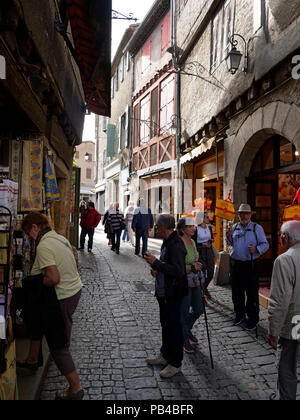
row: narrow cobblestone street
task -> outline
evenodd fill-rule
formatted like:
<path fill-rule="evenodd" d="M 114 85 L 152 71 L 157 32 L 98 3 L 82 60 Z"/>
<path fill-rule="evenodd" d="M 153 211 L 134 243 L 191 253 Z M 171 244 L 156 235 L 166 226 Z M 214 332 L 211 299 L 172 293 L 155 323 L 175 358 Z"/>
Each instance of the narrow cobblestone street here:
<path fill-rule="evenodd" d="M 229 287 L 209 286 L 213 298 L 208 304 L 207 309 L 215 368 L 211 369 L 205 325 L 203 316 L 194 328 L 195 334 L 199 339 L 199 345 L 196 353 L 192 356 L 185 353 L 181 373 L 169 380 L 162 380 L 159 375 L 160 369 L 146 366 L 145 358 L 160 349 L 160 329 L 158 307 L 154 294 L 154 284 L 147 265 L 143 259 L 134 255 L 132 246 L 122 244 L 120 255 L 116 255 L 107 245 L 106 236 L 98 231 L 95 235 L 94 253 L 80 252 L 80 271 L 84 286 L 82 298 L 74 317 L 72 351 L 85 392 L 85 400 L 204 400 L 229 399 L 233 400 L 268 399 L 276 383 L 275 353 L 265 339 L 267 312 L 262 308 L 257 340 L 254 332 L 248 332 L 240 327 L 232 326 L 232 316 L 231 292 Z M 60 375 L 52 361 L 41 394 L 41 400 L 54 399 L 56 391 L 65 387 L 65 379 Z M 159 242 L 151 241 L 150 251 L 159 255 Z"/>

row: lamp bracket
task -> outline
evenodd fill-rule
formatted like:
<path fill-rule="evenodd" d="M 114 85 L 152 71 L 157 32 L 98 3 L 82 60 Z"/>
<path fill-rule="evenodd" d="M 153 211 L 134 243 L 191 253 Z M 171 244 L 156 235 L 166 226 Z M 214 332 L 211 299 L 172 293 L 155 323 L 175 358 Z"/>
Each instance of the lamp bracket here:
<path fill-rule="evenodd" d="M 129 15 L 127 16 L 118 11 L 112 10 L 112 19 L 123 20 L 136 21 L 134 22 L 138 21 L 138 19 L 133 17 L 133 13 L 129 13 Z"/>

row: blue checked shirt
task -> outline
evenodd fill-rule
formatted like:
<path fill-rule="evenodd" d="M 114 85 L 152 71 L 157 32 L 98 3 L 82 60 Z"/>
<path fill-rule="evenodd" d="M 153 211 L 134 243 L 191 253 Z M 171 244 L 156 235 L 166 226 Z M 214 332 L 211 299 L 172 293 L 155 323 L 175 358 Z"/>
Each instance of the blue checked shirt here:
<path fill-rule="evenodd" d="M 269 244 L 267 240 L 263 229 L 261 225 L 256 224 L 255 228 L 256 236 L 253 230 L 254 228 L 254 224 L 251 220 L 247 226 L 243 227 L 239 222 L 234 230 L 233 234 L 231 239 L 226 238 L 228 245 L 233 247 L 232 251 L 230 255 L 234 260 L 245 261 L 251 261 L 251 254 L 249 251 L 249 245 L 253 245 L 257 247 L 258 253 L 253 253 L 253 260 L 257 259 L 266 252 L 269 248 Z"/>

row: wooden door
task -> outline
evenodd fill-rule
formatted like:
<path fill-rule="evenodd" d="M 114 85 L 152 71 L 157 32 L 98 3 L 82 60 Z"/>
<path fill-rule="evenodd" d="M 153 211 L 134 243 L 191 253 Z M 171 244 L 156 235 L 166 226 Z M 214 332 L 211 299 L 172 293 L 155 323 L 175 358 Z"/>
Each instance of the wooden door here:
<path fill-rule="evenodd" d="M 277 237 L 278 223 L 278 211 L 277 188 L 277 180 L 253 180 L 249 182 L 248 189 L 248 201 L 255 213 L 252 218 L 253 221 L 261 225 L 264 229 L 266 237 L 270 245 L 269 250 L 259 259 L 261 260 L 260 267 L 260 282 L 269 282 L 271 279 L 274 260 L 276 259 L 278 254 L 277 249 L 278 235 Z"/>

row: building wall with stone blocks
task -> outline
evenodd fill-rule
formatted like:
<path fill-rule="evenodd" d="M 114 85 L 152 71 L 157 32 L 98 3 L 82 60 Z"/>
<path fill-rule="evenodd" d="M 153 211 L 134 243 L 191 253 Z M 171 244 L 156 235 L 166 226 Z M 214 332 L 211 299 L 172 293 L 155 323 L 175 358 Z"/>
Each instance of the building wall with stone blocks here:
<path fill-rule="evenodd" d="M 221 2 L 213 1 L 203 1 L 189 0 L 176 18 L 176 42 L 180 52 L 179 61 L 182 66 L 186 65 L 185 70 L 200 77 L 182 74 L 181 89 L 181 105 L 182 127 L 186 132 L 186 137 L 193 136 L 199 130 L 250 88 L 252 84 L 262 77 L 278 64 L 299 45 L 300 41 L 299 19 L 296 12 L 294 22 L 290 15 L 286 17 L 286 25 L 283 29 L 285 3 L 269 2 L 265 4 L 265 12 L 257 13 L 259 6 L 263 7 L 265 2 L 261 0 L 243 0 L 235 1 L 235 14 L 233 31 L 243 36 L 249 44 L 249 73 L 242 72 L 243 59 L 237 72 L 234 76 L 228 72 L 225 59 L 211 72 L 212 20 Z M 243 53 L 243 46 L 239 40 L 238 49 Z M 187 63 L 196 63 L 188 67 Z"/>

